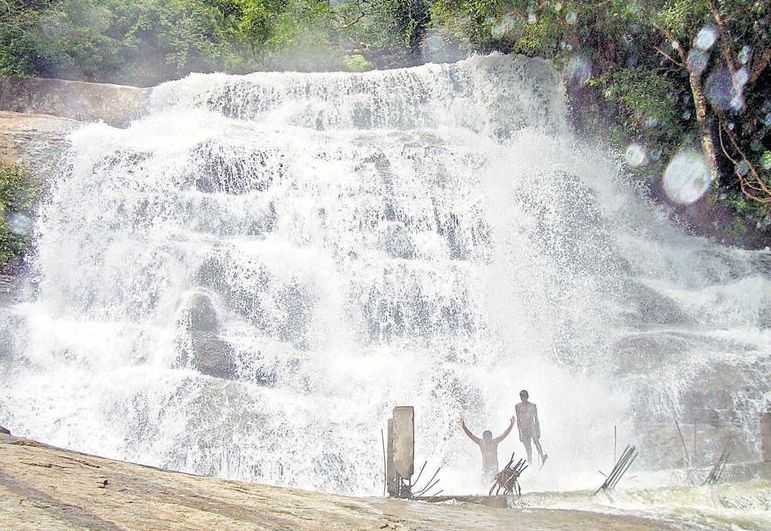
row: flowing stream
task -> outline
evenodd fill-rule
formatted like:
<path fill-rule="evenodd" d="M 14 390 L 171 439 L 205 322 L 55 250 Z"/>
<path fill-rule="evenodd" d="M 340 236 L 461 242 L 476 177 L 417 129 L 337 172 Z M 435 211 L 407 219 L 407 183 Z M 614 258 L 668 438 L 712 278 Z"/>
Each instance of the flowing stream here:
<path fill-rule="evenodd" d="M 611 468 L 614 425 L 622 444 L 638 443 L 641 469 L 680 466 L 682 454 L 671 416 L 696 429 L 694 458 L 707 462 L 720 452 L 717 434 L 734 434 L 737 460 L 758 460 L 758 421 L 771 370 L 771 253 L 730 249 L 686 234 L 648 201 L 605 147 L 583 142 L 570 132 L 559 75 L 544 61 L 490 55 L 456 63 L 368 73 L 197 75 L 153 88 L 150 113 L 124 130 L 94 123 L 72 133 L 72 149 L 43 206 L 37 229 L 39 248 L 26 300 L 2 311 L 7 351 L 0 355 L 0 423 L 50 444 L 177 470 L 353 494 L 379 495 L 382 487 L 381 431 L 393 405 L 416 406 L 417 460 L 443 466 L 441 486 L 449 493 L 478 490 L 479 454 L 457 427 L 462 414 L 473 431 L 504 431 L 522 387 L 538 405 L 549 465 L 523 479 L 526 488 L 587 488 L 603 482 L 596 470 Z M 522 448 L 513 434 L 501 445 L 500 456 Z"/>

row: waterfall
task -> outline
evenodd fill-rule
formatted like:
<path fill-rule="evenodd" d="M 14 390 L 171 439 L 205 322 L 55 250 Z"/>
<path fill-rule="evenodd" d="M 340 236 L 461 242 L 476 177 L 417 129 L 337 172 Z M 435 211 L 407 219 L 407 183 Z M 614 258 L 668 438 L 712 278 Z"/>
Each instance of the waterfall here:
<path fill-rule="evenodd" d="M 757 419 L 771 370 L 771 253 L 730 249 L 690 235 L 668 221 L 663 209 L 649 203 L 607 149 L 581 141 L 570 132 L 559 76 L 546 61 L 492 55 L 455 63 L 367 73 L 258 73 L 244 76 L 196 75 L 153 88 L 150 113 L 124 130 L 94 123 L 71 133 L 72 147 L 43 207 L 37 228 L 39 246 L 29 299 L 3 311 L 7 352 L 0 351 L 0 423 L 50 444 L 177 470 L 344 493 L 379 494 L 382 480 L 380 433 L 393 405 L 415 405 L 417 458 L 442 467 L 442 486 L 454 491 L 476 490 L 480 456 L 456 425 L 462 414 L 474 431 L 504 431 L 523 387 L 538 405 L 549 466 L 527 480 L 546 488 L 586 487 L 611 460 L 614 424 L 625 442 L 637 442 L 647 468 L 672 464 L 672 417 L 733 427 L 743 456 L 757 456 Z M 523 451 L 514 434 L 502 445 L 501 454 Z"/>

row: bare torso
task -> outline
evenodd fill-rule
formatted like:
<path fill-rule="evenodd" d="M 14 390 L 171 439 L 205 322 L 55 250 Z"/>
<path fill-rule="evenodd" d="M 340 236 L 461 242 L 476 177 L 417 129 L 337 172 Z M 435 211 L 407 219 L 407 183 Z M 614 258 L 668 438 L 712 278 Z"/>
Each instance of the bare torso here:
<path fill-rule="evenodd" d="M 540 431 L 538 422 L 537 409 L 536 405 L 530 402 L 520 402 L 515 407 L 518 428 L 519 430 L 520 438 L 526 437 L 529 438 L 540 438 Z"/>
<path fill-rule="evenodd" d="M 483 464 L 483 469 L 486 471 L 498 471 L 498 458 L 497 451 L 498 443 L 492 439 L 487 440 L 482 438 L 478 443 L 482 454 Z"/>

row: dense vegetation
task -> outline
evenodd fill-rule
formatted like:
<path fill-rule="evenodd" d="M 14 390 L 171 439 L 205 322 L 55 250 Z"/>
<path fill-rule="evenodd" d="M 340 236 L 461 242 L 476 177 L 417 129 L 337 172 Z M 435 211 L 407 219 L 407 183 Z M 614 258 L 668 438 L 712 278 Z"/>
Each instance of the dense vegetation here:
<path fill-rule="evenodd" d="M 322 0 L 0 0 L 0 14 L 5 22 L 0 27 L 0 75 L 31 75 L 147 85 L 182 76 L 190 72 L 219 70 L 241 72 L 275 68 L 312 69 L 363 69 L 371 66 L 357 48 L 389 50 L 399 55 L 398 61 L 404 60 L 411 49 L 417 48 L 429 18 L 428 5 L 414 0 L 356 0 L 341 2 Z"/>
<path fill-rule="evenodd" d="M 771 233 L 771 34 L 771 9 L 768 2 L 751 0 L 283 0 L 0 0 L 0 16 L 10 22 L 0 25 L 0 75 L 45 76 L 148 85 L 196 71 L 222 70 L 236 72 L 281 68 L 362 70 L 448 59 L 448 50 L 518 53 L 552 59 L 564 72 L 576 125 L 586 133 L 604 132 L 623 151 L 628 148 L 630 169 L 655 185 L 669 160 L 686 145 L 701 150 L 716 182 L 711 197 L 717 211 L 729 212 L 730 226 L 716 229 L 718 234 L 740 242 L 754 233 L 756 244 Z"/>
<path fill-rule="evenodd" d="M 0 272 L 18 267 L 28 246 L 31 236 L 32 223 L 31 219 L 32 211 L 38 195 L 38 188 L 34 180 L 25 169 L 19 166 L 0 162 Z"/>
<path fill-rule="evenodd" d="M 480 50 L 497 50 L 547 57 L 561 65 L 571 97 L 576 124 L 589 132 L 609 131 L 611 141 L 623 149 L 629 146 L 627 160 L 634 171 L 657 185 L 668 161 L 683 147 L 691 145 L 701 149 L 716 182 L 711 198 L 714 205 L 729 214 L 730 226 L 712 227 L 707 231 L 734 241 L 767 245 L 771 228 L 771 136 L 771 9 L 768 2 L 749 0 L 585 0 L 580 2 L 509 0 L 436 0 L 433 4 L 433 23 Z"/>

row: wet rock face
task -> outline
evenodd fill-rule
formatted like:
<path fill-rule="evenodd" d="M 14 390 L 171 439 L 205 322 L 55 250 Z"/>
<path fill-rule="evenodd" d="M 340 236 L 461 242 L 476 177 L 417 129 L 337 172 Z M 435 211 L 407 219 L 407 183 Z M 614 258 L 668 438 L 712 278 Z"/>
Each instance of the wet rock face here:
<path fill-rule="evenodd" d="M 603 215 L 600 203 L 594 191 L 577 176 L 563 172 L 542 176 L 545 183 L 542 190 L 529 191 L 516 198 L 525 211 L 533 215 L 536 221 L 531 229 L 530 238 L 552 261 L 562 271 L 575 275 L 613 275 L 618 272 L 627 270 L 629 266 L 615 247 L 611 238 L 608 220 Z"/>
<path fill-rule="evenodd" d="M 641 368 L 638 378 L 652 377 L 650 383 L 634 394 L 632 407 L 640 445 L 645 451 L 641 458 L 641 466 L 651 469 L 661 469 L 685 467 L 689 458 L 693 466 L 713 466 L 726 446 L 730 446 L 730 463 L 758 461 L 761 444 L 758 423 L 763 402 L 763 394 L 767 388 L 767 375 L 771 369 L 771 357 L 766 355 L 751 361 L 754 353 L 748 352 L 745 360 L 740 358 L 706 363 L 696 366 L 692 363 L 683 363 L 675 371 L 681 378 L 674 396 L 665 383 L 669 379 L 662 365 L 645 371 Z M 721 349 L 718 344 L 710 345 L 706 342 L 698 346 L 706 358 L 718 355 Z M 676 358 L 685 357 L 685 348 L 682 352 L 667 354 L 670 358 L 665 364 L 674 365 Z M 744 429 L 746 425 L 754 427 L 749 432 Z M 679 348 L 683 347 L 685 339 L 681 338 Z M 657 374 L 663 382 L 654 382 Z"/>
<path fill-rule="evenodd" d="M 237 367 L 235 361 L 235 354 L 233 349 L 230 344 L 213 334 L 199 332 L 192 334 L 191 340 L 191 344 L 193 355 L 190 361 L 190 366 L 201 373 L 213 377 L 227 379 L 233 379 L 237 377 Z"/>
<path fill-rule="evenodd" d="M 193 178 L 196 190 L 207 193 L 243 194 L 252 191 L 265 192 L 274 181 L 283 178 L 287 170 L 285 155 L 276 149 L 253 151 L 243 147 L 222 146 L 212 142 L 206 142 L 197 147 L 190 156 L 194 164 Z"/>
<path fill-rule="evenodd" d="M 416 247 L 408 231 L 401 224 L 394 224 L 389 226 L 386 232 L 384 244 L 387 253 L 392 257 L 396 258 L 411 259 L 415 257 L 416 251 Z"/>
<path fill-rule="evenodd" d="M 207 333 L 217 333 L 219 328 L 219 324 L 215 308 L 209 296 L 205 294 L 200 294 L 196 293 L 191 298 L 187 314 L 186 325 L 187 329 L 191 331 Z"/>
<path fill-rule="evenodd" d="M 230 379 L 237 378 L 237 368 L 235 360 L 235 353 L 231 345 L 219 337 L 220 324 L 215 307 L 209 295 L 205 293 L 194 293 L 185 304 L 178 320 L 180 331 L 177 342 L 178 352 L 177 363 L 181 366 L 188 366 L 206 375 L 219 378 Z"/>

